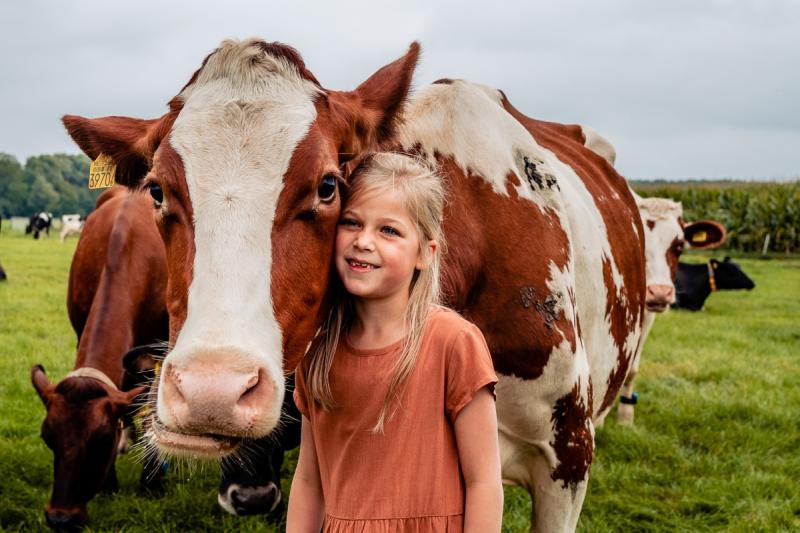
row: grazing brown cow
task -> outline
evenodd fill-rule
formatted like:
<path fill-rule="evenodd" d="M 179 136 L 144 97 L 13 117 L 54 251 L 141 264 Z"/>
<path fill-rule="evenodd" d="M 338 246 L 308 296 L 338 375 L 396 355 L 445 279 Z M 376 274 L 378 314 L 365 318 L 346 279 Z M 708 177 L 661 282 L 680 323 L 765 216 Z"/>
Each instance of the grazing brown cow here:
<path fill-rule="evenodd" d="M 243 438 L 270 433 L 278 418 L 283 392 L 283 368 L 293 369 L 324 316 L 335 225 L 340 211 L 340 182 L 346 182 L 349 169 L 368 151 L 386 147 L 412 152 L 437 162 L 449 193 L 445 225 L 449 249 L 443 275 L 449 303 L 484 330 L 499 376 L 497 402 L 504 479 L 526 487 L 535 498 L 534 527 L 540 531 L 573 531 L 584 499 L 594 447 L 594 424 L 610 410 L 641 339 L 645 292 L 644 240 L 641 219 L 625 181 L 606 160 L 584 146 L 579 127 L 535 121 L 515 110 L 501 92 L 463 81 L 443 80 L 407 97 L 419 50 L 415 43 L 404 57 L 382 68 L 351 93 L 323 89 L 294 50 L 281 44 L 224 41 L 171 102 L 169 112 L 159 119 L 64 117 L 69 134 L 92 159 L 106 153 L 117 163 L 117 181 L 136 187 L 144 171 L 168 254 L 170 287 L 168 294 L 172 348 L 160 376 L 152 439 L 162 450 L 196 457 L 229 454 Z"/>
<path fill-rule="evenodd" d="M 138 386 L 126 391 L 122 358 L 131 347 L 164 339 L 168 334 L 168 319 L 164 300 L 167 278 L 164 246 L 153 221 L 152 198 L 142 194 L 131 194 L 120 186 L 103 193 L 98 199 L 96 211 L 89 216 L 74 255 L 70 272 L 67 306 L 70 319 L 78 338 L 77 355 L 74 370 L 56 385 L 51 383 L 40 365 L 32 367 L 32 382 L 48 411 L 40 433 L 54 455 L 54 483 L 51 498 L 45 509 L 47 524 L 52 527 L 75 527 L 87 523 L 87 502 L 101 489 L 115 490 L 117 483 L 114 465 L 123 425 L 132 401 L 145 389 Z M 150 462 L 142 473 L 142 483 L 153 489 L 160 481 L 158 464 Z"/>

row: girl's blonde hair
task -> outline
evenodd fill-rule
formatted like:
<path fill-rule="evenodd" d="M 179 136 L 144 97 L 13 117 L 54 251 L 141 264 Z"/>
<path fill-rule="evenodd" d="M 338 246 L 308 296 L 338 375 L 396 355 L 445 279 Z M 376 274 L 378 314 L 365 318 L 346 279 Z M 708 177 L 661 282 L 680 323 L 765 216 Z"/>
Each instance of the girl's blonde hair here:
<path fill-rule="evenodd" d="M 348 186 L 348 200 L 376 192 L 391 191 L 399 193 L 418 234 L 423 262 L 427 265 L 425 269 L 416 271 L 412 279 L 404 324 L 404 340 L 373 432 L 382 433 L 385 423 L 390 416 L 389 410 L 395 398 L 399 398 L 399 387 L 409 377 L 415 366 L 427 320 L 432 307 L 440 303 L 440 284 L 441 256 L 445 245 L 442 225 L 445 196 L 443 185 L 434 168 L 427 161 L 397 153 L 381 152 L 367 157 L 352 174 Z M 354 300 L 336 276 L 332 283 L 332 303 L 329 315 L 309 349 L 306 375 L 310 399 L 326 409 L 335 407 L 329 379 L 330 370 L 339 341 L 351 328 L 354 318 Z M 438 241 L 438 251 L 432 253 L 427 245 L 430 240 Z"/>

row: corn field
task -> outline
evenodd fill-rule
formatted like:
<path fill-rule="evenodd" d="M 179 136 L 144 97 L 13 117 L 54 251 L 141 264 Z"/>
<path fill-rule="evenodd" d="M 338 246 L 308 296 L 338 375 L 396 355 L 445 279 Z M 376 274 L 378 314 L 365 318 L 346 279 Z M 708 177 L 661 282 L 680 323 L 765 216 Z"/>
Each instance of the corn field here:
<path fill-rule="evenodd" d="M 667 197 L 683 203 L 685 221 L 712 219 L 724 224 L 729 234 L 725 249 L 741 252 L 755 252 L 796 253 L 800 251 L 800 181 L 779 183 L 773 182 L 727 182 L 689 182 L 671 183 L 663 182 L 649 183 L 639 182 L 633 184 L 633 188 L 643 197 Z"/>

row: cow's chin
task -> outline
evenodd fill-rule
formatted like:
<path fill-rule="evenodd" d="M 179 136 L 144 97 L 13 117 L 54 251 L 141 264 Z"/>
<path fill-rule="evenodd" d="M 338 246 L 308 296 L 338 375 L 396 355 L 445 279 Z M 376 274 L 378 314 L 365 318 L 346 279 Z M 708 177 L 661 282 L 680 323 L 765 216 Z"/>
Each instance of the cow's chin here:
<path fill-rule="evenodd" d="M 654 313 L 664 313 L 668 308 L 669 310 L 670 305 L 666 303 L 647 303 L 646 306 L 647 311 Z"/>
<path fill-rule="evenodd" d="M 204 460 L 219 460 L 232 454 L 238 449 L 242 442 L 243 438 L 207 434 L 201 435 L 179 433 L 168 430 L 162 424 L 154 421 L 151 426 L 151 440 L 158 450 L 165 455 Z"/>

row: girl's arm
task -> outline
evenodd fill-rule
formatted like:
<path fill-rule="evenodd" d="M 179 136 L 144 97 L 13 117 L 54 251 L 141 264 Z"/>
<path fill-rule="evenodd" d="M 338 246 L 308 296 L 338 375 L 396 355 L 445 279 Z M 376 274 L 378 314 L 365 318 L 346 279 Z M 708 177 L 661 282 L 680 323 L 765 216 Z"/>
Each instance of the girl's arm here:
<path fill-rule="evenodd" d="M 457 445 L 466 491 L 464 526 L 465 533 L 481 532 L 499 532 L 502 526 L 503 496 L 495 402 L 492 394 L 486 386 L 476 393 L 474 397 L 457 415 L 454 426 Z"/>
<path fill-rule="evenodd" d="M 287 533 L 319 533 L 322 526 L 324 515 L 324 501 L 315 446 L 310 424 L 307 418 L 303 415 L 301 429 L 301 442 L 299 456 L 290 491 L 287 520 Z"/>

